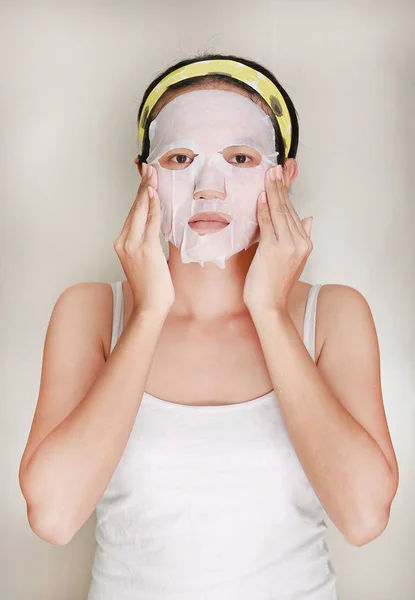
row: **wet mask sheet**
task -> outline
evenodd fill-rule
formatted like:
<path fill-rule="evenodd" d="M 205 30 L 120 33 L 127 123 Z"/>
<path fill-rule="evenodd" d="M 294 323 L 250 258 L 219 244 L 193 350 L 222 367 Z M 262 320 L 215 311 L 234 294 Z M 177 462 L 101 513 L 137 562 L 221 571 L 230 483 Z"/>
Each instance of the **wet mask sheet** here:
<path fill-rule="evenodd" d="M 226 259 L 259 241 L 260 235 L 257 217 L 257 202 L 259 193 L 265 189 L 265 173 L 272 166 L 276 165 L 278 153 L 275 149 L 275 133 L 270 117 L 257 105 L 247 97 L 235 92 L 209 89 L 188 92 L 176 97 L 166 105 L 152 122 L 149 129 L 150 151 L 147 161 L 158 171 L 158 190 L 161 206 L 161 230 L 167 241 L 180 249 L 183 263 L 197 262 L 202 266 L 207 262 L 212 262 L 224 270 Z M 190 218 L 200 212 L 219 212 L 227 214 L 231 220 L 228 226 L 218 231 L 200 234 L 192 230 L 188 223 Z M 183 154 L 184 149 L 191 151 L 183 164 L 177 160 L 177 155 L 169 153 L 168 159 L 163 155 L 174 149 L 180 149 L 176 154 Z M 250 146 L 259 154 L 238 150 L 232 155 L 232 146 Z M 237 163 L 236 155 L 242 153 L 247 155 L 245 164 Z"/>

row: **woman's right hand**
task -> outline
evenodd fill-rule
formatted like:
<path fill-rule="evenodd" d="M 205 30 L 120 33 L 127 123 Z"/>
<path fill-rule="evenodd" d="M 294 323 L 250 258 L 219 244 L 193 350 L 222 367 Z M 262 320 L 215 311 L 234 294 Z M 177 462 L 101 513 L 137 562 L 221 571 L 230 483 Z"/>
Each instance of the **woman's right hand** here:
<path fill-rule="evenodd" d="M 157 191 L 157 173 L 154 167 L 143 163 L 142 179 L 136 197 L 120 234 L 116 239 L 113 246 L 119 258 L 133 294 L 133 311 L 144 312 L 159 312 L 166 316 L 175 300 L 175 293 L 166 258 L 163 251 L 159 237 L 160 225 L 160 201 Z"/>

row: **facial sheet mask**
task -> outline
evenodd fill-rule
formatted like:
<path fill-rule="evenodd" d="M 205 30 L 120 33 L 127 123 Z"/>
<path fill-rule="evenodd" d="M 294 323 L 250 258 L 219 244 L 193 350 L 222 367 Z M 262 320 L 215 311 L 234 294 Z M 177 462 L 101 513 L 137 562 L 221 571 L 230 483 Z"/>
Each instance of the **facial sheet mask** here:
<path fill-rule="evenodd" d="M 202 266 L 209 260 L 224 270 L 226 259 L 260 240 L 260 233 L 257 218 L 257 203 L 259 193 L 265 189 L 265 172 L 277 163 L 278 154 L 275 150 L 275 133 L 270 117 L 257 105 L 247 97 L 236 92 L 206 89 L 187 92 L 176 97 L 166 105 L 152 122 L 149 129 L 150 151 L 147 161 L 158 171 L 158 190 L 161 206 L 161 230 L 167 241 L 180 249 L 183 263 L 197 262 Z M 231 222 L 224 229 L 202 235 L 192 230 L 188 224 L 189 218 L 200 212 L 220 212 L 229 215 Z M 249 146 L 261 154 L 261 162 L 255 166 L 246 166 L 238 163 L 228 150 L 226 159 L 221 153 L 225 148 L 238 145 Z M 171 149 L 190 149 L 196 156 L 186 159 L 186 163 L 178 163 L 171 154 L 168 164 L 175 163 L 173 168 L 167 168 L 159 163 L 163 155 Z M 254 164 L 251 158 L 246 158 L 246 164 Z M 200 191 L 207 194 L 201 193 L 199 198 L 193 198 Z"/>

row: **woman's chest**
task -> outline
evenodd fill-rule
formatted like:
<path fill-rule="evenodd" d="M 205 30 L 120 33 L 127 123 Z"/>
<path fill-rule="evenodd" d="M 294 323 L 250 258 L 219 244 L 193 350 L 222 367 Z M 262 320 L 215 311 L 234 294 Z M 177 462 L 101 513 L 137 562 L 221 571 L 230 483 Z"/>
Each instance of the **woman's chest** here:
<path fill-rule="evenodd" d="M 207 326 L 194 325 L 173 319 L 167 320 L 157 344 L 147 382 L 146 391 L 159 398 L 184 404 L 198 404 L 203 405 L 237 403 L 253 399 L 268 393 L 273 388 L 271 382 L 258 336 L 252 320 L 246 317 L 234 321 Z"/>
<path fill-rule="evenodd" d="M 241 403 L 263 396 L 273 388 L 255 325 L 250 315 L 247 312 L 239 316 L 215 321 L 207 324 L 169 314 L 163 326 L 154 353 L 145 388 L 146 393 L 170 402 L 191 405 L 217 405 Z M 310 285 L 299 281 L 290 303 L 290 316 L 299 336 L 303 339 L 304 316 Z M 124 298 L 124 328 L 128 321 L 131 311 L 131 300 L 128 286 Z M 318 357 L 322 342 L 322 337 L 316 329 L 316 357 Z M 274 342 L 278 349 L 278 340 Z"/>

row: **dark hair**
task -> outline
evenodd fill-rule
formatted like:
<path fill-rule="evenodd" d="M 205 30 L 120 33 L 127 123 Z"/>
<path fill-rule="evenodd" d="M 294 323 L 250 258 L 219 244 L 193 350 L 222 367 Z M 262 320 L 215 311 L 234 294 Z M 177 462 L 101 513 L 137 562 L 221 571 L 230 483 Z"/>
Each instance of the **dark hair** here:
<path fill-rule="evenodd" d="M 232 55 L 212 54 L 202 54 L 186 59 L 172 65 L 157 76 L 146 89 L 138 112 L 138 122 L 146 100 L 152 90 L 162 79 L 173 71 L 183 66 L 203 60 L 213 60 L 217 59 L 234 60 L 244 64 L 262 73 L 275 84 L 283 96 L 289 111 L 292 127 L 292 139 L 288 158 L 295 158 L 297 152 L 299 135 L 298 115 L 291 99 L 285 90 L 270 71 L 259 63 L 245 58 Z M 261 95 L 248 85 L 225 74 L 217 73 L 190 78 L 176 83 L 170 86 L 154 106 L 147 118 L 142 149 L 142 154 L 138 156 L 140 166 L 149 156 L 149 127 L 151 122 L 157 114 L 157 108 L 161 102 L 170 96 L 175 96 L 173 92 L 202 83 L 207 83 L 213 87 L 217 81 L 223 81 L 244 89 L 250 99 L 255 102 L 263 100 Z M 270 111 L 270 115 L 276 135 L 276 148 L 279 152 L 278 159 L 278 164 L 284 164 L 286 154 L 279 149 L 286 147 L 275 115 Z"/>

